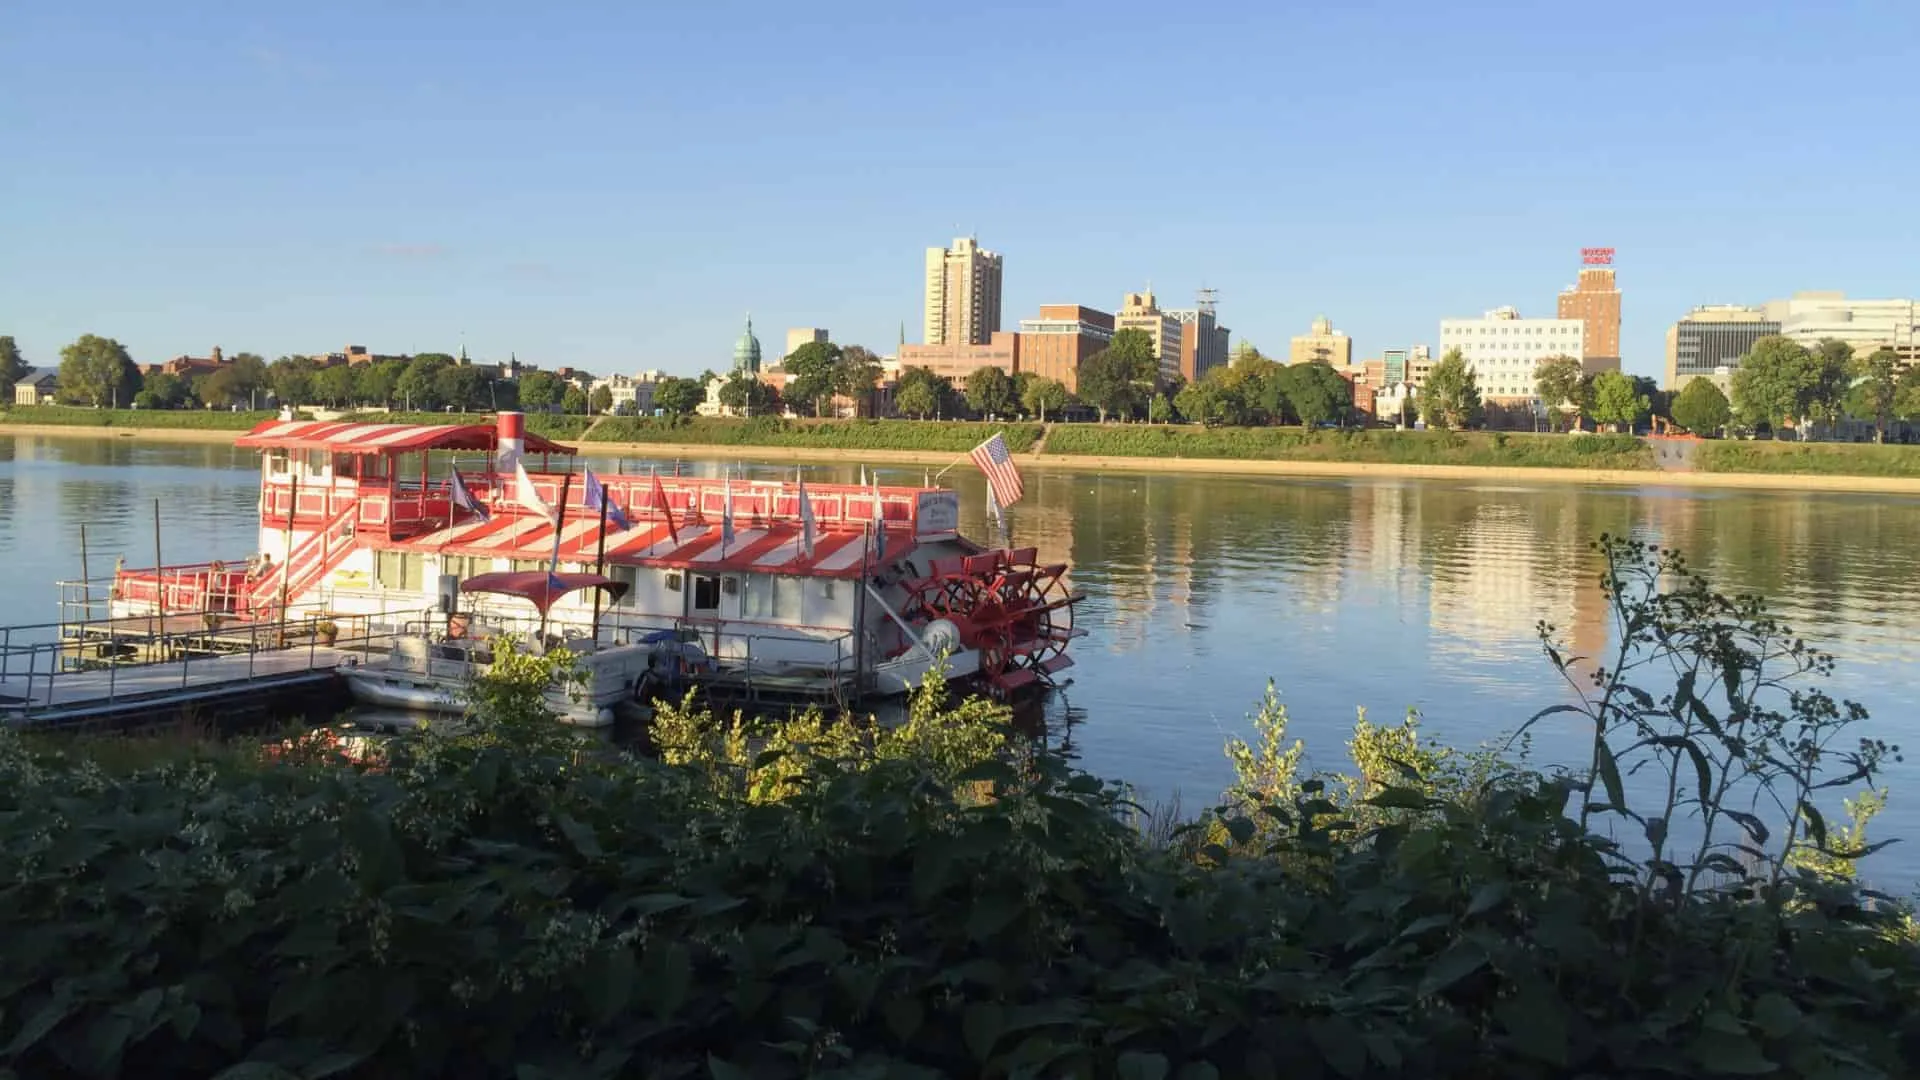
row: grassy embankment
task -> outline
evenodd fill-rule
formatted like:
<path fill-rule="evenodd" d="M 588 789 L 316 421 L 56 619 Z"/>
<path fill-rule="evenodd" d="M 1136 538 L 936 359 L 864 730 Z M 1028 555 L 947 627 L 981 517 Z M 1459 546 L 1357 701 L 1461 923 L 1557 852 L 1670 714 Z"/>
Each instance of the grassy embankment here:
<path fill-rule="evenodd" d="M 1061 425 L 1054 427 L 1045 444 L 1045 456 L 1287 461 L 1357 464 L 1646 470 L 1653 467 L 1652 453 L 1640 440 L 1627 436 L 1600 435 L 1566 438 L 1479 432 L 1401 431 L 1305 431 L 1295 428 L 1206 428 L 1182 425 Z"/>
<path fill-rule="evenodd" d="M 0 426 L 54 426 L 84 428 L 159 429 L 214 431 L 244 431 L 278 415 L 276 411 L 167 410 L 99 409 L 65 406 L 14 406 L 0 410 Z"/>
<path fill-rule="evenodd" d="M 1920 446 L 1835 443 L 1797 443 L 1786 441 L 1712 441 L 1701 443 L 1694 453 L 1694 466 L 1703 472 L 1728 473 L 1920 478 Z"/>
<path fill-rule="evenodd" d="M 1820 675 L 1825 658 L 1745 648 L 1791 635 L 1737 601 L 1690 590 L 1687 571 L 1664 556 L 1610 545 L 1622 626 L 1681 623 L 1644 666 L 1607 659 L 1644 687 L 1595 689 L 1576 708 L 1595 725 L 1595 759 L 1572 776 L 1546 775 L 1488 752 L 1457 754 L 1420 739 L 1416 724 L 1354 725 L 1348 774 L 1308 774 L 1274 692 L 1228 752 L 1237 778 L 1218 808 L 1183 828 L 1147 827 L 1120 788 L 1077 770 L 1062 751 L 1016 735 L 1001 707 L 922 694 L 898 729 L 809 717 L 751 732 L 698 709 L 663 706 L 650 731 L 658 761 L 583 742 L 547 714 L 543 692 L 557 662 L 507 651 L 473 689 L 473 728 L 397 740 L 375 761 L 345 762 L 317 738 L 265 757 L 154 746 L 151 761 L 0 731 L 0 1069 L 22 1077 L 380 1076 L 439 1077 L 826 1077 L 1059 1076 L 1519 1080 L 1605 1076 L 1907 1077 L 1920 1062 L 1920 945 L 1905 907 L 1866 899 L 1849 877 L 1865 833 L 1800 812 L 1762 822 L 1772 798 L 1727 806 L 1692 793 L 1760 790 L 1794 808 L 1828 775 L 1872 786 L 1878 762 L 1840 748 L 1861 717 L 1786 698 L 1776 679 Z M 1813 750 L 1786 763 L 1748 752 L 1804 725 Z M 1726 682 L 1693 696 L 1698 672 L 1730 672 Z M 1846 856 L 1810 852 L 1805 827 Z M 1658 780 L 1622 784 L 1645 766 Z"/>
<path fill-rule="evenodd" d="M 676 422 L 654 419 L 614 417 L 604 420 L 589 433 L 585 442 L 687 446 L 759 446 L 792 449 L 965 453 L 996 432 L 1002 432 L 1011 452 L 1022 453 L 1031 450 L 1042 429 L 1034 423 L 923 422 L 890 420 L 798 420 L 764 419 L 745 420 L 693 419 Z"/>

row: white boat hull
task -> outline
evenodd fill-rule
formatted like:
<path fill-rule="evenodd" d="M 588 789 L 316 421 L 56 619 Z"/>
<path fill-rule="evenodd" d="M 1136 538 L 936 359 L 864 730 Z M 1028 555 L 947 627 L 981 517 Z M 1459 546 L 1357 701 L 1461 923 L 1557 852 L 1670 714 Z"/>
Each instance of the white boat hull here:
<path fill-rule="evenodd" d="M 466 699 L 463 686 L 415 673 L 371 667 L 341 669 L 351 695 L 357 702 L 384 708 L 457 715 L 466 712 Z M 614 723 L 616 716 L 613 708 L 588 701 L 575 702 L 557 690 L 546 694 L 549 705 L 563 722 L 582 727 L 605 727 Z"/>

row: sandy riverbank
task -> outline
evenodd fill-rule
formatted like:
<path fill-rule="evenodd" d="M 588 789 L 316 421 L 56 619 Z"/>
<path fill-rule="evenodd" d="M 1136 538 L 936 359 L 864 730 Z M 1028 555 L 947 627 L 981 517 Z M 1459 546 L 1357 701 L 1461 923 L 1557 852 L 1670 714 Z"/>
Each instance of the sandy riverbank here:
<path fill-rule="evenodd" d="M 1112 457 L 1020 454 L 1015 457 L 1022 468 L 1073 471 L 1099 471 L 1201 475 L 1348 478 L 1392 478 L 1515 483 L 1785 490 L 1920 495 L 1920 478 L 1798 474 L 1714 473 L 1229 459 Z M 587 455 L 640 457 L 656 460 L 724 459 L 777 463 L 800 462 L 943 467 L 965 462 L 964 455 L 945 452 L 692 444 L 574 442 Z M 93 427 L 0 424 L 0 434 L 49 436 L 62 438 L 121 439 L 202 444 L 230 444 L 244 432 L 235 430 Z"/>

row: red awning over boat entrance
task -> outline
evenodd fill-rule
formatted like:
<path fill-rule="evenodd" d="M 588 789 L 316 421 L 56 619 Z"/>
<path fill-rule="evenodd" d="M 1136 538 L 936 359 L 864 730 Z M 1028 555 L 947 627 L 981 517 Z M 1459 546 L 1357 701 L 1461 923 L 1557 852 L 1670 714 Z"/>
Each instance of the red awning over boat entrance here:
<path fill-rule="evenodd" d="M 392 454 L 432 450 L 469 451 L 497 449 L 498 432 L 495 424 L 427 425 L 314 421 L 265 421 L 235 442 L 238 447 L 261 449 L 314 449 L 347 454 Z M 576 449 L 528 432 L 524 437 L 524 454 L 574 454 Z"/>
<path fill-rule="evenodd" d="M 616 602 L 629 591 L 629 584 L 590 573 L 549 573 L 545 571 L 514 571 L 479 574 L 463 580 L 460 587 L 463 593 L 485 593 L 511 596 L 530 601 L 544 618 L 554 603 L 568 594 L 585 589 L 598 588 L 607 592 L 611 602 Z"/>

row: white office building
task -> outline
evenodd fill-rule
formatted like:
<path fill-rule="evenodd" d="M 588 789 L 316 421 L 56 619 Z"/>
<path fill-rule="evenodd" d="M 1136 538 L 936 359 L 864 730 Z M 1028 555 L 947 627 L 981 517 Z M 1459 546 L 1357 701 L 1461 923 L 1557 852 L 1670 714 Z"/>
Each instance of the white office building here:
<path fill-rule="evenodd" d="M 1522 318 L 1514 307 L 1501 307 L 1478 319 L 1448 319 L 1441 322 L 1439 349 L 1442 358 L 1457 347 L 1475 376 L 1482 400 L 1513 404 L 1537 401 L 1534 372 L 1541 361 L 1561 354 L 1578 360 L 1583 354 L 1583 322 L 1579 319 L 1543 318 Z"/>

